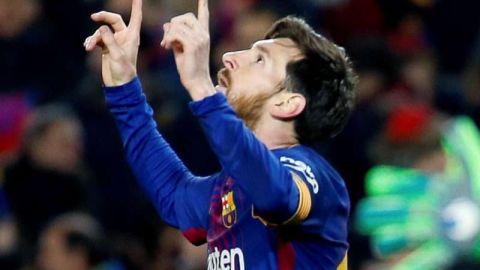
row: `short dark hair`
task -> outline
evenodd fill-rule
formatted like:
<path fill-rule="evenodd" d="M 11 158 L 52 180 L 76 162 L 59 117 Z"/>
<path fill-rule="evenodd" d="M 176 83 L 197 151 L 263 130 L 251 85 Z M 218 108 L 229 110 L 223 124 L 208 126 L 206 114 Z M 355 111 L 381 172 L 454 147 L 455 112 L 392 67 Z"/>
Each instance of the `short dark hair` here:
<path fill-rule="evenodd" d="M 306 108 L 295 120 L 295 129 L 299 143 L 310 144 L 334 136 L 342 130 L 346 123 L 354 104 L 354 90 L 357 80 L 352 64 L 343 49 L 316 32 L 302 19 L 293 16 L 289 16 L 277 21 L 267 33 L 265 39 L 290 38 L 298 47 L 304 56 L 300 60 L 291 61 L 287 66 L 287 76 L 283 86 L 290 91 L 302 94 L 306 99 Z"/>

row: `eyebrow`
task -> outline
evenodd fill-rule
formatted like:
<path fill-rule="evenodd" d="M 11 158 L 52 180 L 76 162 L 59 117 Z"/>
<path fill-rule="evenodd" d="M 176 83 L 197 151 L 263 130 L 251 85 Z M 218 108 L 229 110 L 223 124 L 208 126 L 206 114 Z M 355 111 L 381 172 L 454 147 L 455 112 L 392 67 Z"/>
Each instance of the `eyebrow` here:
<path fill-rule="evenodd" d="M 260 51 L 266 55 L 266 56 L 270 58 L 270 54 L 271 54 L 269 50 L 263 45 L 257 45 L 253 47 L 257 49 Z"/>

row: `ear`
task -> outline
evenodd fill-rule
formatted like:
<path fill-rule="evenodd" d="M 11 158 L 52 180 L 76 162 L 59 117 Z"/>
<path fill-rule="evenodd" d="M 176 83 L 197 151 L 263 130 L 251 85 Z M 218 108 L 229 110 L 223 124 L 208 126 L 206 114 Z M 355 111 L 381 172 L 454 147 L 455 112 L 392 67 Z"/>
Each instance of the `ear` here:
<path fill-rule="evenodd" d="M 288 93 L 280 93 L 274 101 L 274 103 L 270 110 L 270 113 L 273 117 L 281 119 L 288 119 L 293 118 L 297 116 L 302 113 L 305 108 L 306 104 L 306 100 L 304 96 L 298 93 L 286 92 Z"/>

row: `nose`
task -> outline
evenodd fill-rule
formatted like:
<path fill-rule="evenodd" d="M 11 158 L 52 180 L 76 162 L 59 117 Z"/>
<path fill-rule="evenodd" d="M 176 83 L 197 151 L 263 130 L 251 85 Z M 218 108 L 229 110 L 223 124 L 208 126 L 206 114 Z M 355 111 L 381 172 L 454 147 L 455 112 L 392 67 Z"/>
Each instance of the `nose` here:
<path fill-rule="evenodd" d="M 228 69 L 234 70 L 240 67 L 241 63 L 241 57 L 240 57 L 243 51 L 236 51 L 238 52 L 233 52 L 225 53 L 222 58 L 222 61 L 225 67 Z"/>

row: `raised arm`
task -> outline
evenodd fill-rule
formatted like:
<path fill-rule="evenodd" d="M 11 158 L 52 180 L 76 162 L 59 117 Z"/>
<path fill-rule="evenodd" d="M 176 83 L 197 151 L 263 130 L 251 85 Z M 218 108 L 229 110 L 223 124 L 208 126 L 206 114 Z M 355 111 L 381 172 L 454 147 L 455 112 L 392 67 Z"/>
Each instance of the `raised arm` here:
<path fill-rule="evenodd" d="M 123 85 L 131 81 L 137 74 L 136 68 L 138 51 L 140 43 L 140 30 L 142 18 L 142 0 L 133 0 L 130 21 L 128 27 L 119 14 L 103 11 L 90 15 L 93 21 L 104 24 L 96 30 L 94 34 L 85 39 L 84 46 L 87 51 L 92 51 L 99 46 L 102 50 L 102 74 L 103 82 L 107 87 Z"/>
<path fill-rule="evenodd" d="M 208 0 L 198 0 L 198 17 L 190 13 L 173 18 L 170 22 L 164 25 L 165 35 L 161 45 L 167 49 L 171 48 L 174 53 L 178 71 L 182 82 L 192 98 L 196 103 L 192 105 L 195 114 L 200 118 L 206 134 L 214 151 L 217 155 L 222 165 L 252 199 L 256 210 L 266 219 L 275 223 L 283 223 L 293 217 L 302 220 L 310 210 L 308 204 L 304 203 L 303 198 L 310 199 L 310 194 L 303 181 L 297 176 L 291 173 L 255 136 L 243 123 L 228 104 L 224 96 L 216 91 L 210 79 L 209 64 L 209 52 L 210 44 L 208 24 L 209 20 Z"/>
<path fill-rule="evenodd" d="M 179 227 L 177 213 L 175 208 L 176 204 L 187 202 L 174 202 L 179 185 L 193 184 L 197 179 L 189 171 L 157 130 L 153 117 L 153 110 L 147 103 L 138 78 L 135 78 L 130 82 L 121 86 L 111 87 L 104 87 L 104 91 L 107 105 L 114 117 L 121 135 L 127 159 L 139 182 L 154 204 L 163 220 L 173 226 Z"/>
<path fill-rule="evenodd" d="M 87 51 L 91 51 L 98 47 L 102 48 L 102 74 L 107 105 L 114 116 L 122 138 L 127 158 L 138 180 L 151 199 L 164 221 L 179 228 L 178 205 L 188 202 L 175 203 L 178 191 L 189 192 L 196 184 L 200 180 L 192 175 L 163 138 L 158 132 L 152 116 L 152 109 L 147 103 L 139 80 L 136 76 L 136 65 L 139 42 L 139 37 L 142 15 L 142 0 L 133 0 L 132 6 L 131 19 L 127 27 L 120 15 L 104 11 L 93 14 L 92 19 L 97 22 L 111 26 L 102 25 L 92 36 L 87 38 L 84 45 Z"/>
<path fill-rule="evenodd" d="M 283 165 L 280 161 L 245 125 L 242 120 L 238 118 L 223 94 L 218 93 L 200 101 L 192 102 L 191 107 L 195 115 L 199 118 L 207 138 L 214 151 L 225 169 L 249 195 L 253 201 L 256 213 L 269 223 L 280 224 L 293 222 L 298 223 L 307 218 L 311 208 L 311 194 L 305 182 L 296 174 Z"/>

